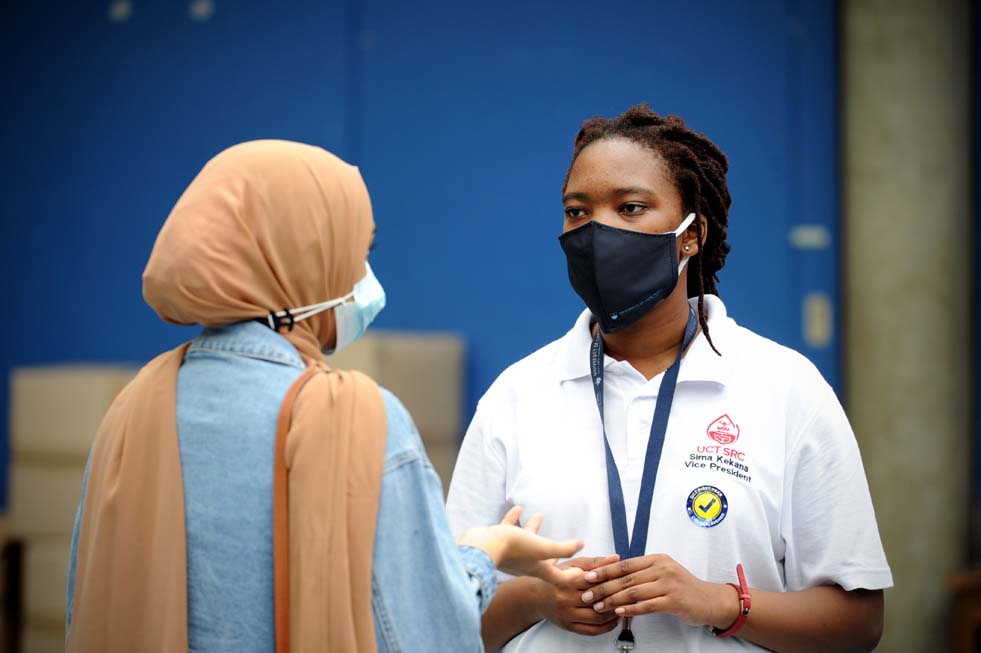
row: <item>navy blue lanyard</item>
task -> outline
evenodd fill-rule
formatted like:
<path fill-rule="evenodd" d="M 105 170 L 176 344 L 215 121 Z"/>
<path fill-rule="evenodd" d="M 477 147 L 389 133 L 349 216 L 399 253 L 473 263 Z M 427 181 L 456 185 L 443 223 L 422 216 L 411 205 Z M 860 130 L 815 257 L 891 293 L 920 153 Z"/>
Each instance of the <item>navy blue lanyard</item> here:
<path fill-rule="evenodd" d="M 624 499 L 619 473 L 605 430 L 604 407 L 603 367 L 604 350 L 603 339 L 598 328 L 592 342 L 590 354 L 590 367 L 594 390 L 603 430 L 610 505 L 615 549 L 622 560 L 645 555 L 650 516 L 650 510 L 656 477 L 667 428 L 682 356 L 696 335 L 698 323 L 694 310 L 690 310 L 683 343 L 673 364 L 664 374 L 660 385 L 648 443 L 632 537 L 628 540 Z"/>

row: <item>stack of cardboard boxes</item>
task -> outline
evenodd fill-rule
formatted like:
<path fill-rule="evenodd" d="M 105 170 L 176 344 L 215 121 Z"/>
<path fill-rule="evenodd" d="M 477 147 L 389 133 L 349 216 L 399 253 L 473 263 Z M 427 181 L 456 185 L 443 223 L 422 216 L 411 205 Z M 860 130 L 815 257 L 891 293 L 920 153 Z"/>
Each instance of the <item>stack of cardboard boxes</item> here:
<path fill-rule="evenodd" d="M 90 446 L 102 417 L 114 398 L 136 372 L 135 368 L 96 366 L 48 366 L 16 369 L 11 378 L 10 434 L 11 446 L 9 536 L 20 540 L 23 545 L 22 571 L 24 628 L 21 635 L 22 651 L 29 653 L 63 651 L 67 571 L 71 536 L 82 487 L 85 464 Z"/>
<path fill-rule="evenodd" d="M 372 330 L 343 350 L 326 358 L 327 365 L 337 369 L 352 369 L 366 373 L 400 399 L 410 413 L 420 433 L 430 459 L 441 479 L 445 493 L 449 486 L 463 432 L 464 373 L 465 355 L 463 341 L 453 334 L 425 334 L 379 330 Z"/>

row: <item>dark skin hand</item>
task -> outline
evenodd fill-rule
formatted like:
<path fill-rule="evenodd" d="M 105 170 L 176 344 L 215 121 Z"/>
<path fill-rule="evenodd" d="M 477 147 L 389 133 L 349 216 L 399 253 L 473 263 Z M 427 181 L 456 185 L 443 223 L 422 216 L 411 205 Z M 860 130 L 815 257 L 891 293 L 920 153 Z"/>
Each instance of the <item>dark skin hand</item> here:
<path fill-rule="evenodd" d="M 584 572 L 619 561 L 619 556 L 615 555 L 596 557 L 582 557 L 569 560 L 558 567 L 569 572 L 562 581 L 550 583 L 531 577 L 517 578 L 500 584 L 491 605 L 482 617 L 482 633 L 486 651 L 492 651 L 502 647 L 514 636 L 540 621 L 546 620 L 562 628 L 583 635 L 598 635 L 614 629 L 620 621 L 619 616 L 612 612 L 602 614 L 593 609 L 590 604 L 582 601 L 582 593 L 594 585 L 584 580 Z"/>
<path fill-rule="evenodd" d="M 729 585 L 701 580 L 667 555 L 656 554 L 605 565 L 594 559 L 576 559 L 584 574 L 561 587 L 552 587 L 536 579 L 518 579 L 501 584 L 483 620 L 483 637 L 488 650 L 494 650 L 542 619 L 579 634 L 596 635 L 614 630 L 620 616 L 634 616 L 660 612 L 672 614 L 688 625 L 709 625 L 724 629 L 734 622 L 740 609 L 737 592 Z M 565 211 L 564 232 L 594 220 L 610 226 L 646 233 L 666 233 L 675 230 L 686 217 L 677 186 L 656 153 L 625 138 L 599 140 L 584 148 L 573 165 L 563 197 Z M 770 649 L 787 653 L 848 652 L 863 653 L 874 649 L 881 635 L 883 616 L 882 591 L 846 591 L 836 586 L 821 586 L 797 592 L 768 592 L 753 589 L 753 611 L 737 637 Z M 603 335 L 606 353 L 616 360 L 626 360 L 649 380 L 671 366 L 682 344 L 689 311 L 686 266 L 674 291 L 635 324 L 617 333 Z M 702 215 L 678 238 L 678 258 L 695 255 L 708 226 Z M 606 621 L 588 620 L 582 606 L 606 617 Z M 572 588 L 586 587 L 575 601 L 569 596 Z"/>
<path fill-rule="evenodd" d="M 737 637 L 776 651 L 787 653 L 851 652 L 864 653 L 875 648 L 881 636 L 884 609 L 882 591 L 857 590 L 849 592 L 837 586 L 820 586 L 796 592 L 768 592 L 752 589 L 752 612 Z M 608 565 L 586 573 L 585 579 L 596 584 L 581 597 L 584 602 L 591 603 L 598 613 L 631 616 L 656 613 L 672 614 L 687 625 L 698 626 L 704 625 L 725 629 L 736 620 L 739 610 L 738 594 L 732 586 L 700 580 L 666 554 L 654 554 Z"/>

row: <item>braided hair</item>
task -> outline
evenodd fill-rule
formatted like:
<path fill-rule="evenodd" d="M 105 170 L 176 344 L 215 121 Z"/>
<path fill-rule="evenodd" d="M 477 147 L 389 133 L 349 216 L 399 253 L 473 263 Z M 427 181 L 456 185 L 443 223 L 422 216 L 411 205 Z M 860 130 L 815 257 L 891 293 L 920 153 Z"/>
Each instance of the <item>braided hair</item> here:
<path fill-rule="evenodd" d="M 727 241 L 727 216 L 731 202 L 726 179 L 728 164 L 725 154 L 703 134 L 693 131 L 677 116 L 661 117 L 645 103 L 632 107 L 612 120 L 594 116 L 583 124 L 575 140 L 574 151 L 565 182 L 578 156 L 586 146 L 601 139 L 624 138 L 650 149 L 660 158 L 671 175 L 681 197 L 684 214 L 692 212 L 705 217 L 708 225 L 707 233 L 703 234 L 701 221 L 696 220 L 700 248 L 688 264 L 697 273 L 688 275 L 688 297 L 698 297 L 697 311 L 699 322 L 712 349 L 720 355 L 711 339 L 704 306 L 704 294 L 717 294 L 718 273 L 724 265 L 730 246 Z"/>

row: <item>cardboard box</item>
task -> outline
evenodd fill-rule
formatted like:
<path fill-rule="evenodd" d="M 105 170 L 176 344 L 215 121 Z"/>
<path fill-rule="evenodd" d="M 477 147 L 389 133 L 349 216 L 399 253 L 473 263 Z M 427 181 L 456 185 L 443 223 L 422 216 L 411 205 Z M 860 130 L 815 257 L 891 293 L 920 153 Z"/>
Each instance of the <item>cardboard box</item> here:
<path fill-rule="evenodd" d="M 366 373 L 399 398 L 411 414 L 427 446 L 431 443 L 460 443 L 463 433 L 462 417 L 464 389 L 464 345 L 460 338 L 451 334 L 418 334 L 388 331 L 371 331 L 342 351 L 326 358 L 327 364 L 338 369 L 354 369 Z"/>
<path fill-rule="evenodd" d="M 10 434 L 12 451 L 80 456 L 85 459 L 102 418 L 119 391 L 135 376 L 138 368 L 119 366 L 71 366 L 28 367 L 15 369 L 11 377 Z"/>
<path fill-rule="evenodd" d="M 49 627 L 42 627 L 32 626 L 27 628 L 22 632 L 21 653 L 64 653 L 65 649 L 65 635 L 63 626 L 59 631 Z"/>
<path fill-rule="evenodd" d="M 82 490 L 84 471 L 84 459 L 74 466 L 64 465 L 50 465 L 19 460 L 15 454 L 14 464 L 11 469 L 10 482 L 9 533 L 14 536 L 30 537 L 60 535 L 71 536 Z"/>
<path fill-rule="evenodd" d="M 23 575 L 24 591 L 24 611 L 26 623 L 34 625 L 43 624 L 48 626 L 64 622 L 66 607 L 66 593 L 70 553 L 70 537 L 29 539 L 25 542 Z"/>

